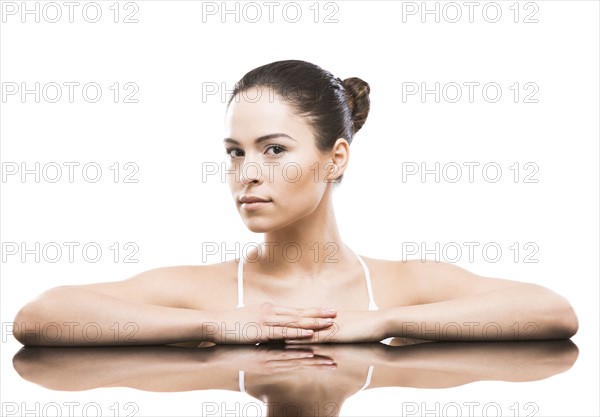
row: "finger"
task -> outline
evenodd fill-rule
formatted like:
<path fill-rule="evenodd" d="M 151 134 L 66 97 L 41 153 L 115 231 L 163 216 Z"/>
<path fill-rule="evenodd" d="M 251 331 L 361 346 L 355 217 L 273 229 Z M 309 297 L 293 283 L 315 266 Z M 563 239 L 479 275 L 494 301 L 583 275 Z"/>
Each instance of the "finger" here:
<path fill-rule="evenodd" d="M 300 338 L 296 337 L 288 337 L 283 340 L 287 344 L 314 344 L 319 343 L 319 337 L 318 332 L 314 332 L 312 335 L 305 337 Z"/>
<path fill-rule="evenodd" d="M 304 339 L 285 339 L 285 343 L 288 344 L 298 344 L 296 345 L 305 344 L 314 344 L 315 342 L 311 339 L 306 338 Z"/>
<path fill-rule="evenodd" d="M 328 355 L 321 355 L 323 354 L 315 355 L 313 347 L 297 346 L 284 345 L 284 350 L 276 352 L 270 352 L 267 359 L 263 360 L 266 362 L 284 362 L 299 359 L 308 359 L 312 358 L 316 359 L 333 360 L 333 357 Z"/>
<path fill-rule="evenodd" d="M 307 369 L 313 370 L 318 369 L 329 369 L 337 367 L 337 364 L 333 360 L 315 359 L 305 359 L 301 360 L 297 360 L 277 363 L 272 365 L 267 363 L 266 367 L 277 372 L 298 370 Z"/>
<path fill-rule="evenodd" d="M 272 321 L 268 321 L 264 323 L 266 325 L 284 327 L 296 327 L 304 329 L 320 330 L 332 326 L 334 322 L 333 318 L 306 318 L 298 316 L 276 316 L 272 318 Z"/>
<path fill-rule="evenodd" d="M 285 362 L 280 362 L 274 365 L 278 367 L 293 366 L 299 365 L 308 367 L 328 365 L 334 364 L 336 362 L 330 358 L 306 358 L 304 359 L 298 359 L 292 360 Z"/>
<path fill-rule="evenodd" d="M 296 346 L 292 345 L 284 344 L 284 349 L 294 351 L 298 350 L 301 351 L 306 351 L 308 348 L 315 356 L 321 356 L 334 357 L 336 353 L 336 345 L 314 343 L 314 346 Z"/>
<path fill-rule="evenodd" d="M 324 363 L 335 362 L 335 360 L 332 356 L 324 355 L 314 355 L 314 356 L 310 358 L 306 358 L 307 361 L 311 363 L 313 362 L 316 363 Z M 305 345 L 297 345 L 299 346 L 294 346 L 297 348 L 302 348 L 302 346 L 307 346 Z M 290 345 L 290 347 L 294 347 L 293 346 Z M 310 359 L 310 361 L 307 360 Z"/>
<path fill-rule="evenodd" d="M 283 350 L 280 354 L 274 355 L 275 357 L 268 360 L 268 362 L 273 361 L 286 361 L 290 360 L 310 358 L 314 357 L 314 353 L 312 353 L 311 349 L 302 348 L 295 351 L 290 350 L 284 351 Z"/>
<path fill-rule="evenodd" d="M 276 305 L 272 308 L 274 312 L 279 315 L 287 315 L 299 317 L 335 317 L 337 313 L 336 309 L 318 307 L 302 308 L 296 308 Z"/>
<path fill-rule="evenodd" d="M 269 333 L 269 339 L 273 340 L 278 339 L 278 340 L 289 339 L 294 339 L 301 338 L 312 337 L 314 333 L 312 329 L 306 329 L 291 327 L 271 327 Z"/>
<path fill-rule="evenodd" d="M 315 352 L 314 348 L 313 347 L 301 346 L 297 346 L 283 345 L 284 351 L 300 351 L 305 352 L 309 351 L 314 354 Z"/>

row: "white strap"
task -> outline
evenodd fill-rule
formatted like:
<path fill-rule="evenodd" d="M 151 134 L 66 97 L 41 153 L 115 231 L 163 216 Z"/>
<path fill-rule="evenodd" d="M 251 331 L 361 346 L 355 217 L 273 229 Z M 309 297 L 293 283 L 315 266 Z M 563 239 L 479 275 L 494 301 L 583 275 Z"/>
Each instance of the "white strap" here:
<path fill-rule="evenodd" d="M 239 372 L 239 386 L 240 392 L 245 393 L 244 376 L 244 372 L 245 371 L 241 370 Z"/>
<path fill-rule="evenodd" d="M 358 391 L 362 391 L 363 390 L 370 384 L 374 367 L 372 364 L 371 366 L 369 366 L 368 372 L 367 379 L 365 383 L 361 389 Z"/>
<path fill-rule="evenodd" d="M 236 308 L 239 308 L 244 307 L 243 300 L 243 256 L 241 256 L 238 265 L 238 303 Z"/>
<path fill-rule="evenodd" d="M 368 310 L 379 310 L 379 309 L 376 303 L 375 304 L 372 288 L 370 273 L 368 268 L 366 264 L 358 254 L 357 257 L 362 266 L 364 270 L 365 278 L 367 286 L 369 298 L 369 305 Z"/>

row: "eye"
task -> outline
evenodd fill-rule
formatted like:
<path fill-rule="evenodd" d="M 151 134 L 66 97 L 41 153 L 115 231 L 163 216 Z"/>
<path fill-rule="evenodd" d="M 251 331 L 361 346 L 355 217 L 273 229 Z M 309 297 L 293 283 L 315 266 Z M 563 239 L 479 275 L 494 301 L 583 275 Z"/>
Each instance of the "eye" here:
<path fill-rule="evenodd" d="M 226 147 L 225 154 L 232 158 L 234 158 L 239 156 L 241 155 L 232 155 L 232 152 L 241 151 L 239 148 L 227 148 Z"/>
<path fill-rule="evenodd" d="M 233 159 L 233 158 L 242 157 L 244 152 L 240 149 L 231 147 L 232 148 L 226 148 L 225 153 L 228 156 Z M 273 150 L 272 151 L 274 152 L 270 155 L 274 156 L 286 151 L 286 150 L 283 146 L 279 145 L 271 145 L 267 146 L 267 151 Z M 234 153 L 239 151 L 239 154 Z"/>
<path fill-rule="evenodd" d="M 276 152 L 273 154 L 278 155 L 286 150 L 283 146 L 279 145 L 271 145 L 267 147 L 267 150 L 278 150 L 281 152 Z"/>

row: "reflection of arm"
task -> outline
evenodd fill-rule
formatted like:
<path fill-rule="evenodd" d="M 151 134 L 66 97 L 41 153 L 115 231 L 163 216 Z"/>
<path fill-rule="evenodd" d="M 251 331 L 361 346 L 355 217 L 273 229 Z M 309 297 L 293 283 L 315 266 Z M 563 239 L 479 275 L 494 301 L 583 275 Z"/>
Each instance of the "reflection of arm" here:
<path fill-rule="evenodd" d="M 209 348 L 192 349 L 161 346 L 151 347 L 72 348 L 39 348 L 33 347 L 23 348 L 13 359 L 14 367 L 23 378 L 50 389 L 68 391 L 86 390 L 102 387 L 129 387 L 149 391 L 185 391 L 211 389 L 238 390 L 238 373 L 230 367 L 224 366 L 218 361 L 214 360 Z"/>
<path fill-rule="evenodd" d="M 380 343 L 350 344 L 321 344 L 299 347 L 293 351 L 242 346 L 216 346 L 208 348 L 191 349 L 166 346 L 146 347 L 74 348 L 23 348 L 13 359 L 15 369 L 25 379 L 48 388 L 58 390 L 81 390 L 113 386 L 123 386 L 150 391 L 186 391 L 211 389 L 238 390 L 238 372 L 245 364 L 263 372 L 261 378 L 266 386 L 270 382 L 279 385 L 283 379 L 299 386 L 306 385 L 306 372 L 313 370 L 315 377 L 324 372 L 335 380 L 336 370 L 323 370 L 317 364 L 320 359 L 330 357 L 338 363 L 338 367 L 374 365 L 373 378 L 369 387 L 404 387 L 431 388 L 452 387 L 483 380 L 528 381 L 543 379 L 568 370 L 577 359 L 578 349 L 570 340 L 554 341 L 467 343 L 426 343 L 400 347 L 390 347 Z M 298 353 L 311 349 L 316 357 L 304 359 Z"/>
<path fill-rule="evenodd" d="M 540 380 L 565 371 L 571 368 L 578 356 L 578 348 L 569 340 L 558 341 L 446 343 L 430 343 L 386 349 L 386 364 L 376 366 L 372 387 L 400 386 L 422 388 L 440 388 L 457 386 L 481 380 L 495 380 L 516 382 Z"/>
<path fill-rule="evenodd" d="M 207 270 L 194 267 L 167 267 L 150 270 L 123 281 L 83 285 L 57 287 L 47 291 L 22 308 L 15 319 L 14 335 L 24 345 L 35 346 L 128 345 L 175 343 L 186 341 L 201 341 L 202 322 L 209 321 L 204 311 L 183 308 L 182 294 L 186 294 L 185 287 L 190 277 L 197 279 L 207 274 Z"/>

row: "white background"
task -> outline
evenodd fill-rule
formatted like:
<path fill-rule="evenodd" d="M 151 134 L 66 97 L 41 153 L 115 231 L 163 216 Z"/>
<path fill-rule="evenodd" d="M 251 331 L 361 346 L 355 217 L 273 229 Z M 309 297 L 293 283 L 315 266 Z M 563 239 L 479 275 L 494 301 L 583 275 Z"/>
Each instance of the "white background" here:
<path fill-rule="evenodd" d="M 55 23 L 30 15 L 21 23 L 21 1 L 16 15 L 6 14 L 7 2 L 3 2 L 0 75 L 4 90 L 9 83 L 64 85 L 58 103 L 19 94 L 2 97 L 0 126 L 2 163 L 1 222 L 3 249 L 11 245 L 57 242 L 64 252 L 56 263 L 3 253 L 1 285 L 2 354 L 1 391 L 3 402 L 39 401 L 121 403 L 137 401 L 140 415 L 198 415 L 203 401 L 256 402 L 247 395 L 220 391 L 159 394 L 116 388 L 77 393 L 48 391 L 20 378 L 10 364 L 20 345 L 5 332 L 20 307 L 46 289 L 60 285 L 120 280 L 157 266 L 203 264 L 203 241 L 234 247 L 262 239 L 247 230 L 237 213 L 227 186 L 214 176 L 202 181 L 203 164 L 225 161 L 222 142 L 225 105 L 219 94 L 202 98 L 203 86 L 223 84 L 229 90 L 250 69 L 280 59 L 300 59 L 312 62 L 343 78 L 358 76 L 371 85 L 371 113 L 351 147 L 351 162 L 340 188 L 334 193 L 337 219 L 344 241 L 359 254 L 379 259 L 403 259 L 403 242 L 425 243 L 428 249 L 454 241 L 465 249 L 457 264 L 480 275 L 521 280 L 541 284 L 567 297 L 580 319 L 580 331 L 573 339 L 581 353 L 572 370 L 546 380 L 522 384 L 483 382 L 441 391 L 391 388 L 363 391 L 345 403 L 341 415 L 400 415 L 402 401 L 500 402 L 506 410 L 515 402 L 538 402 L 541 415 L 598 415 L 598 309 L 599 5 L 594 1 L 496 2 L 503 16 L 494 24 L 494 7 L 484 16 L 481 1 L 469 22 L 469 9 L 458 1 L 463 18 L 452 24 L 456 9 L 439 2 L 440 22 L 431 14 L 421 23 L 422 3 L 341 1 L 317 5 L 321 13 L 316 24 L 311 2 L 298 4 L 303 14 L 296 24 L 285 20 L 281 2 L 269 23 L 268 8 L 258 1 L 263 19 L 250 24 L 255 12 L 239 2 L 239 24 L 233 15 L 204 15 L 201 1 L 138 1 L 127 7 L 121 2 L 118 23 L 114 22 L 113 2 L 98 2 L 103 14 L 96 24 L 83 19 L 81 1 L 70 24 L 67 7 L 61 7 L 62 19 Z M 426 163 L 432 169 L 436 162 L 463 166 L 463 178 L 454 184 L 442 176 L 438 184 L 430 174 L 423 183 L 417 175 L 402 179 L 402 163 Z M 403 98 L 403 83 L 424 83 L 431 90 L 437 81 L 441 86 L 461 84 L 463 96 L 456 104 L 429 94 L 422 100 L 419 94 Z M 33 168 L 35 163 L 62 165 L 64 177 L 56 183 L 4 174 L 14 163 Z M 80 86 L 92 82 L 101 85 L 102 97 L 96 104 L 85 101 Z M 102 167 L 102 179 L 92 184 L 81 175 L 82 165 L 92 162 Z M 93 241 L 104 250 L 98 262 L 87 262 L 80 248 Z M 503 176 L 494 184 L 482 175 L 481 167 L 488 162 L 500 165 Z M 498 83 L 503 95 L 495 104 L 481 94 L 483 84 Z M 480 248 L 490 241 L 503 249 L 497 263 L 485 259 Z M 138 103 L 124 103 L 124 83 L 136 83 Z M 136 183 L 123 183 L 126 162 L 137 165 Z M 127 241 L 137 244 L 136 263 L 123 262 Z M 524 262 L 528 241 L 537 244 L 536 263 Z M 525 103 L 525 83 L 536 84 L 535 103 Z M 524 183 L 526 162 L 539 169 L 533 177 L 538 183 Z M 473 261 L 469 259 L 463 242 L 479 242 Z M 69 262 L 66 242 L 78 242 L 74 262 Z M 79 82 L 72 104 L 64 82 Z M 65 162 L 80 163 L 70 184 Z M 479 163 L 471 184 L 465 162 Z M 471 103 L 465 82 L 479 82 Z M 117 81 L 122 90 L 117 104 L 110 88 Z M 113 182 L 113 163 L 121 164 L 119 183 Z M 116 241 L 121 249 L 119 263 L 110 248 Z M 134 11 L 138 23 L 123 23 L 125 16 Z M 520 180 L 514 183 L 514 163 L 520 164 Z M 520 96 L 515 104 L 513 84 L 519 83 Z M 402 14 L 414 6 L 420 10 L 414 15 Z M 331 11 L 337 23 L 323 22 Z M 512 245 L 521 248 L 516 262 Z M 51 20 L 56 11 L 45 8 Z M 210 3 L 220 11 L 222 2 Z M 41 13 L 46 2 L 37 2 Z M 515 8 L 521 11 L 515 24 Z"/>

